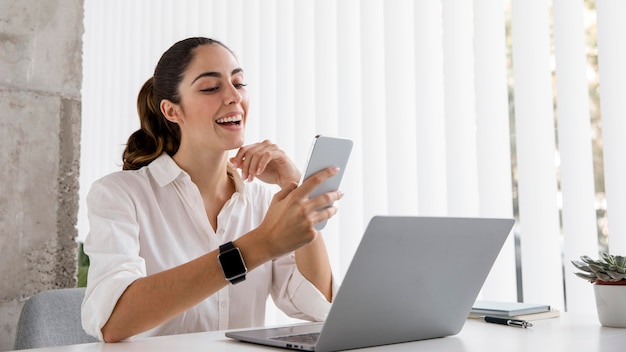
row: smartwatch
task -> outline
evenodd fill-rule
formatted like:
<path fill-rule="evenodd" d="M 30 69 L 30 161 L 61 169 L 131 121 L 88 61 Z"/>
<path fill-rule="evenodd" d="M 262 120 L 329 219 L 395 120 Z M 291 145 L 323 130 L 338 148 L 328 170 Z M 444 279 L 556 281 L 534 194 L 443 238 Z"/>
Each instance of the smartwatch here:
<path fill-rule="evenodd" d="M 231 282 L 231 284 L 235 284 L 245 280 L 247 271 L 244 261 L 239 248 L 234 245 L 232 241 L 227 243 L 220 245 L 218 259 L 225 276 L 225 278 Z"/>

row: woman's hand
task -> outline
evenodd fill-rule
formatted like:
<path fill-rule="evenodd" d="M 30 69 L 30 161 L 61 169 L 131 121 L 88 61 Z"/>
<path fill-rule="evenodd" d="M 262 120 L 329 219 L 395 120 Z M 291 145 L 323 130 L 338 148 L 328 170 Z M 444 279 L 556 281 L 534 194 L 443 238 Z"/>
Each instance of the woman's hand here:
<path fill-rule="evenodd" d="M 299 182 L 301 174 L 293 162 L 288 157 L 284 151 L 268 140 L 265 141 L 241 147 L 235 156 L 230 159 L 234 167 L 242 170 L 242 178 L 251 181 L 256 177 L 262 181 L 267 183 L 279 185 L 283 189 Z"/>
<path fill-rule="evenodd" d="M 335 167 L 329 167 L 318 172 L 310 177 L 298 187 L 296 183 L 292 183 L 284 188 L 274 196 L 264 219 L 258 229 L 267 235 L 275 256 L 280 256 L 297 249 L 314 241 L 319 233 L 314 226 L 321 221 L 328 220 L 337 213 L 337 207 L 331 205 L 343 197 L 343 193 L 339 191 L 327 192 L 309 200 L 309 194 L 325 180 L 337 174 L 339 169 Z"/>

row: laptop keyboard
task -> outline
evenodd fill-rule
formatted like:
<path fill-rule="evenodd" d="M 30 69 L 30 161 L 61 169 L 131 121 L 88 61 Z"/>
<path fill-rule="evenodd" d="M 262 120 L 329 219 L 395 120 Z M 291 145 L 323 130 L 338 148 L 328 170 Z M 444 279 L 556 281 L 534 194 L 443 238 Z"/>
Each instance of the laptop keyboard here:
<path fill-rule="evenodd" d="M 315 344 L 319 338 L 320 332 L 315 332 L 313 333 L 309 333 L 290 335 L 272 337 L 269 339 L 275 340 L 294 343 L 311 344 Z"/>

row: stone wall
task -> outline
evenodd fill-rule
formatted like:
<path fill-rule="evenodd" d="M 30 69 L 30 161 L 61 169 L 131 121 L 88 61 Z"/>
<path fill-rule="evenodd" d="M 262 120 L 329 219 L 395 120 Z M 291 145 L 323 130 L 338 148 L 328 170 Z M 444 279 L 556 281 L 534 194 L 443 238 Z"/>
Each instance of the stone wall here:
<path fill-rule="evenodd" d="M 78 184 L 81 107 L 83 10 L 83 0 L 0 0 L 0 351 L 12 349 L 15 336 L 15 328 L 23 302 L 37 292 L 52 288 L 76 286 L 76 224 L 78 204 Z"/>

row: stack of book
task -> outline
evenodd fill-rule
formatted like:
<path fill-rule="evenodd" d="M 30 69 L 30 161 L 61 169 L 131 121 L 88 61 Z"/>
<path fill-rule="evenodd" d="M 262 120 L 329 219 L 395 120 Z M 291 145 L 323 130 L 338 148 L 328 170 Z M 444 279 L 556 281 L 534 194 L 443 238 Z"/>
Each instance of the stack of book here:
<path fill-rule="evenodd" d="M 560 313 L 558 309 L 551 308 L 550 305 L 518 302 L 508 302 L 486 301 L 477 300 L 470 311 L 469 318 L 481 318 L 487 316 L 524 320 L 528 321 L 551 318 L 559 317 Z"/>

